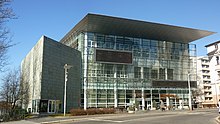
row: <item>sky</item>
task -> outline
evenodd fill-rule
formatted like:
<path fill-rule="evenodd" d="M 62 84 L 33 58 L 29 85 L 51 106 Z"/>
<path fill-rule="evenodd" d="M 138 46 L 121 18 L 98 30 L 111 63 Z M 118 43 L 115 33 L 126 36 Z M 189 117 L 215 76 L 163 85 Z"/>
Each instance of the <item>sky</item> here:
<path fill-rule="evenodd" d="M 204 46 L 213 42 L 220 40 L 220 12 L 219 10 L 220 0 L 14 0 L 10 5 L 17 17 L 17 19 L 10 20 L 7 25 L 11 32 L 12 40 L 16 45 L 11 48 L 8 53 L 10 65 L 9 64 L 8 68 L 18 68 L 21 62 L 32 48 L 35 45 L 42 35 L 44 35 L 58 41 L 80 21 L 86 14 L 91 13 L 113 16 L 132 19 L 166 24 L 192 28 L 206 30 L 216 32 L 216 33 L 212 35 L 198 40 L 191 43 L 197 45 L 197 55 L 202 56 L 206 55 L 206 49 Z"/>

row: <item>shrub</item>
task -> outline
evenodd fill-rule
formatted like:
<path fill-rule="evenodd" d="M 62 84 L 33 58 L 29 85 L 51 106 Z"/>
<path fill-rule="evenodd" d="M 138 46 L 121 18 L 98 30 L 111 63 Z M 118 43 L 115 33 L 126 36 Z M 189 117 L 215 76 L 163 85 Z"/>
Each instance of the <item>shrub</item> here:
<path fill-rule="evenodd" d="M 101 109 L 93 108 L 89 108 L 91 109 L 87 109 L 86 111 L 82 109 L 72 109 L 71 108 L 70 113 L 72 116 L 83 115 L 88 115 L 103 114 L 114 114 L 115 113 L 115 109 L 111 108 L 99 108 Z"/>
<path fill-rule="evenodd" d="M 111 108 L 104 108 L 103 110 L 103 114 L 114 114 L 115 113 L 115 109 Z"/>
<path fill-rule="evenodd" d="M 87 109 L 86 111 L 87 115 L 94 115 L 98 113 L 96 109 Z"/>
<path fill-rule="evenodd" d="M 129 106 L 129 111 L 135 111 L 135 107 L 133 106 Z"/>
<path fill-rule="evenodd" d="M 72 109 L 71 108 L 70 113 L 72 116 L 83 115 L 87 115 L 87 112 L 82 109 Z"/>
<path fill-rule="evenodd" d="M 21 120 L 28 116 L 29 114 L 25 111 L 27 110 L 21 109 L 12 109 L 14 110 L 7 111 L 7 112 L 0 115 L 0 122 L 5 121 L 12 121 Z"/>

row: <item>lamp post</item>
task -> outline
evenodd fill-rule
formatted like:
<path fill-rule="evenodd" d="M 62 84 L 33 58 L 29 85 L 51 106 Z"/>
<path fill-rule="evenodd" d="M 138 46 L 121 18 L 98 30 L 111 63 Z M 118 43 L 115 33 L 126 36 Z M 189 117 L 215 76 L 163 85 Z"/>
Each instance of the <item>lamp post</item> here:
<path fill-rule="evenodd" d="M 191 102 L 192 104 L 191 99 L 191 94 L 190 81 L 190 73 L 188 73 L 188 83 L 189 97 L 189 101 L 188 99 L 189 103 L 189 109 L 191 112 L 192 108 Z"/>
<path fill-rule="evenodd" d="M 64 111 L 64 117 L 66 113 L 66 85 L 68 78 L 67 80 L 68 74 L 68 69 L 69 69 L 73 66 L 66 64 L 64 66 L 65 76 L 65 80 L 64 93 L 64 107 L 63 105 Z"/>

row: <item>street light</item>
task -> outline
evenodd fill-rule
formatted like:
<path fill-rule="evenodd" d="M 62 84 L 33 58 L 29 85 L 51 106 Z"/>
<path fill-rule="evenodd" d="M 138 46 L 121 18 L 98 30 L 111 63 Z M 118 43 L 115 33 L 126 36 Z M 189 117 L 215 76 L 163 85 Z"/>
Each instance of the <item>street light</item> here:
<path fill-rule="evenodd" d="M 188 73 L 188 83 L 189 97 L 189 101 L 188 99 L 189 103 L 189 110 L 191 111 L 192 110 L 191 99 L 191 94 L 190 81 L 190 73 Z"/>
<path fill-rule="evenodd" d="M 66 113 L 66 85 L 68 78 L 67 80 L 68 74 L 68 69 L 69 69 L 73 66 L 66 64 L 64 65 L 65 75 L 65 80 L 64 93 L 64 107 L 63 105 L 64 111 L 64 117 Z"/>

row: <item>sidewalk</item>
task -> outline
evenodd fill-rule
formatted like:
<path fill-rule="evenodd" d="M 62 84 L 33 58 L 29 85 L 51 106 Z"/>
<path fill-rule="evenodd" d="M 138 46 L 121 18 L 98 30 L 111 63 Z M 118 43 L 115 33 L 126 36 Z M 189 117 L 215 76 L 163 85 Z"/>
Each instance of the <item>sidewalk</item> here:
<path fill-rule="evenodd" d="M 26 120 L 22 120 L 20 121 L 16 121 L 6 122 L 1 123 L 3 124 L 41 124 L 39 123 L 38 123 Z"/>

